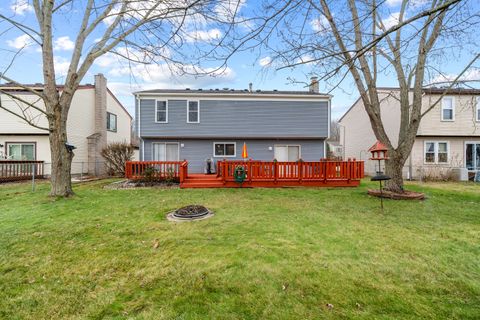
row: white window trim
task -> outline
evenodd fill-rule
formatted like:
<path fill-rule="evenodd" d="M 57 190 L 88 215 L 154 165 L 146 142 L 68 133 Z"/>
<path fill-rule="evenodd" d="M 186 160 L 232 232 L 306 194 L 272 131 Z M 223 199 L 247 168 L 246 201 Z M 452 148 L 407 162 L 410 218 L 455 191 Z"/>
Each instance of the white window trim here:
<path fill-rule="evenodd" d="M 9 151 L 10 151 L 9 147 L 13 145 L 18 145 L 22 146 L 25 145 L 29 145 L 33 146 L 34 154 L 34 159 L 31 161 L 36 161 L 37 159 L 37 154 L 36 143 L 28 142 L 5 142 L 5 149 L 6 147 L 5 153 L 8 161 L 12 156 Z M 30 161 L 32 160 L 27 160 Z"/>
<path fill-rule="evenodd" d="M 118 132 L 118 116 L 115 114 L 111 112 L 107 111 L 107 125 L 109 124 L 108 123 L 112 124 L 111 123 L 109 120 L 110 115 L 113 115 L 115 118 L 115 129 L 109 129 L 108 126 L 107 126 L 107 131 L 112 132 Z"/>
<path fill-rule="evenodd" d="M 232 158 L 236 157 L 236 150 L 237 150 L 236 146 L 236 142 L 225 142 L 221 141 L 219 142 L 213 142 L 213 156 L 217 158 Z M 233 144 L 234 146 L 234 155 L 216 155 L 215 152 L 215 145 L 218 144 Z"/>
<path fill-rule="evenodd" d="M 476 122 L 480 122 L 480 97 L 478 97 L 477 96 L 476 101 L 475 116 Z"/>
<path fill-rule="evenodd" d="M 186 104 L 187 112 L 187 123 L 200 123 L 200 100 L 187 100 L 187 106 Z M 189 118 L 189 103 L 192 102 L 197 102 L 198 110 L 198 121 L 190 121 Z"/>
<path fill-rule="evenodd" d="M 155 123 L 168 123 L 169 117 L 169 101 L 167 100 L 160 99 L 156 99 L 155 102 Z M 158 104 L 159 100 L 161 102 L 165 102 L 166 106 L 166 121 L 158 121 Z"/>
<path fill-rule="evenodd" d="M 274 144 L 274 155 L 275 153 L 275 148 L 278 147 L 299 147 L 299 159 L 302 159 L 302 147 L 301 145 L 287 144 Z M 327 141 L 324 141 L 324 145 L 326 142 Z"/>
<path fill-rule="evenodd" d="M 441 111 L 441 121 L 447 122 L 451 122 L 455 121 L 455 97 L 451 96 L 446 96 L 442 98 Z M 452 101 L 452 119 L 444 119 L 444 111 L 443 113 L 444 107 L 444 100 L 447 99 L 451 99 Z"/>
<path fill-rule="evenodd" d="M 425 140 L 424 143 L 423 158 L 425 166 L 426 165 L 434 165 L 436 164 L 445 165 L 450 163 L 450 145 L 449 141 L 426 140 Z M 438 151 L 438 147 L 439 143 L 445 143 L 447 147 L 447 162 L 439 162 L 438 160 L 438 156 L 439 152 Z M 426 162 L 426 156 L 425 158 L 426 152 L 426 147 L 427 143 L 433 143 L 434 145 L 434 162 Z"/>
<path fill-rule="evenodd" d="M 154 145 L 162 144 L 166 145 L 167 144 L 176 144 L 177 146 L 177 157 L 179 162 L 180 160 L 180 147 L 179 142 L 171 141 L 167 141 L 163 142 L 152 142 L 151 147 L 151 161 L 163 161 L 161 160 L 153 160 L 154 156 Z"/>

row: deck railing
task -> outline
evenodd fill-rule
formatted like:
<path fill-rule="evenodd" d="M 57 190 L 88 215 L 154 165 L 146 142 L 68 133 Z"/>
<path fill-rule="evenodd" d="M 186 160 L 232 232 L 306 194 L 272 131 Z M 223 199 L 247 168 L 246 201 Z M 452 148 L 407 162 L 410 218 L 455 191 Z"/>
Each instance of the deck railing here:
<path fill-rule="evenodd" d="M 126 178 L 133 180 L 148 179 L 162 180 L 169 179 L 177 180 L 181 182 L 180 180 L 184 180 L 187 174 L 186 168 L 187 166 L 186 161 L 127 161 L 125 171 Z"/>
<path fill-rule="evenodd" d="M 43 178 L 44 174 L 44 161 L 34 161 L 12 160 L 0 160 L 0 182 L 6 182 L 31 179 L 33 175 L 37 178 Z"/>
<path fill-rule="evenodd" d="M 340 180 L 344 181 L 355 180 L 361 180 L 364 176 L 364 162 L 355 160 L 341 161 L 332 161 L 324 160 L 317 162 L 306 162 L 302 161 L 294 162 L 287 162 L 243 161 L 230 161 L 225 160 L 217 162 L 217 176 L 221 177 L 223 181 L 235 181 L 235 169 L 239 166 L 243 167 L 246 173 L 246 177 L 245 181 L 300 181 L 327 181 Z"/>

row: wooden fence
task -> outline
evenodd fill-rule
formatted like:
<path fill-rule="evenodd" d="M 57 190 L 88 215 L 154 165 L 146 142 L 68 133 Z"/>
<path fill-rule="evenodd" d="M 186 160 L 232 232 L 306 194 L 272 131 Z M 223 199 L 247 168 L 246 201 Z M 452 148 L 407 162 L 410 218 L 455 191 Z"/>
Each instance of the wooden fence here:
<path fill-rule="evenodd" d="M 295 182 L 322 181 L 344 181 L 359 180 L 364 177 L 364 162 L 355 160 L 343 161 L 333 161 L 305 162 L 280 162 L 248 161 L 229 161 L 226 160 L 217 162 L 217 176 L 224 181 L 235 181 L 234 173 L 236 168 L 239 166 L 243 167 L 246 173 L 246 177 L 245 181 L 250 182 L 261 181 L 266 182 L 297 181 Z"/>
<path fill-rule="evenodd" d="M 21 180 L 32 179 L 33 175 L 35 175 L 35 178 L 44 178 L 44 161 L 33 161 L 11 160 L 0 160 L 0 183 L 5 182 L 16 181 Z"/>
<path fill-rule="evenodd" d="M 146 180 L 150 179 L 157 180 L 173 179 L 181 182 L 180 178 L 185 178 L 187 174 L 186 170 L 187 164 L 185 161 L 128 161 L 126 164 L 125 174 L 127 179 L 138 180 L 142 179 Z"/>

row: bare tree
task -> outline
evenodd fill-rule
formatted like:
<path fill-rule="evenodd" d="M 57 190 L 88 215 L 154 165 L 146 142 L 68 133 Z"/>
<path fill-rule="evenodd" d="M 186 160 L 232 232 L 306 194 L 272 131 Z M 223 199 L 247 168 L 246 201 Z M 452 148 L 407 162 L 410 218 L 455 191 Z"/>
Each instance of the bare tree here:
<path fill-rule="evenodd" d="M 71 164 L 74 153 L 67 151 L 67 120 L 72 99 L 79 85 L 96 59 L 109 52 L 135 63 L 155 63 L 162 60 L 172 67 L 198 74 L 204 71 L 193 65 L 187 65 L 189 61 L 194 61 L 201 56 L 199 49 L 195 56 L 197 46 L 191 46 L 184 54 L 181 48 L 202 38 L 202 33 L 197 32 L 198 28 L 206 22 L 212 22 L 228 30 L 228 23 L 235 18 L 240 2 L 232 0 L 215 2 L 204 0 L 168 0 L 164 1 L 144 0 L 61 0 L 31 0 L 35 17 L 35 23 L 30 23 L 18 16 L 0 13 L 0 23 L 26 35 L 31 43 L 35 44 L 40 48 L 43 66 L 43 88 L 34 88 L 23 85 L 8 73 L 9 65 L 4 72 L 0 74 L 0 78 L 34 95 L 43 103 L 44 107 L 5 91 L 0 92 L 24 105 L 18 108 L 11 108 L 0 104 L 1 108 L 21 118 L 29 124 L 35 126 L 30 110 L 34 110 L 35 116 L 41 115 L 47 119 L 49 127 L 43 128 L 49 132 L 52 165 L 51 180 L 51 196 L 69 196 L 73 194 L 71 182 Z M 62 83 L 58 83 L 55 75 L 56 67 L 54 56 L 54 32 L 61 26 L 59 21 L 75 11 L 80 17 L 73 51 L 69 64 L 68 71 Z M 16 52 L 12 58 L 13 63 L 19 52 Z M 23 5 L 31 5 L 25 0 Z M 73 24 L 78 19 L 71 19 Z"/>
<path fill-rule="evenodd" d="M 436 0 L 428 1 L 408 0 L 392 1 L 378 0 L 312 1 L 286 1 L 272 2 L 264 5 L 265 18 L 262 26 L 263 34 L 254 35 L 272 58 L 271 64 L 278 69 L 291 68 L 300 65 L 309 65 L 312 73 L 321 75 L 320 79 L 328 82 L 331 88 L 335 88 L 346 79 L 352 81 L 359 93 L 377 139 L 389 148 L 390 158 L 386 163 L 386 173 L 392 177 L 387 186 L 392 191 L 403 192 L 402 169 L 411 151 L 422 117 L 439 103 L 440 99 L 426 108 L 422 108 L 422 98 L 428 75 L 438 75 L 444 63 L 462 54 L 461 58 L 469 57 L 462 72 L 445 87 L 444 96 L 461 78 L 462 74 L 471 67 L 480 57 L 479 51 L 472 36 L 479 21 L 479 13 L 474 0 Z M 397 81 L 399 89 L 398 98 L 401 110 L 398 144 L 388 136 L 382 121 L 379 84 L 387 79 Z"/>
<path fill-rule="evenodd" d="M 339 142 L 340 140 L 340 125 L 338 121 L 338 120 L 334 119 L 336 120 L 331 120 L 330 125 L 330 140 Z"/>

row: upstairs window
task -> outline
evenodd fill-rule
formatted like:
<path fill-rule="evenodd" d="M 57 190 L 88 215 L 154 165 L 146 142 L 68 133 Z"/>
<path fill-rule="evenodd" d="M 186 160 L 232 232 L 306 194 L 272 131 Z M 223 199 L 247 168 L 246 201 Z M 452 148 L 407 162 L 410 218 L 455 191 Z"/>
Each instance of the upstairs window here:
<path fill-rule="evenodd" d="M 427 163 L 435 164 L 436 163 L 441 164 L 448 163 L 449 153 L 449 146 L 448 142 L 425 142 L 425 149 L 424 162 Z"/>
<path fill-rule="evenodd" d="M 441 120 L 444 121 L 454 121 L 455 115 L 454 97 L 444 97 L 442 100 Z"/>
<path fill-rule="evenodd" d="M 114 113 L 107 112 L 107 130 L 110 131 L 116 132 L 117 130 L 117 115 L 113 114 Z"/>
<path fill-rule="evenodd" d="M 167 101 L 157 101 L 156 104 L 156 122 L 159 123 L 167 123 L 168 121 L 168 108 Z"/>
<path fill-rule="evenodd" d="M 217 157 L 235 157 L 236 155 L 236 143 L 232 142 L 215 142 L 214 145 L 214 156 Z"/>
<path fill-rule="evenodd" d="M 197 101 L 188 101 L 187 108 L 187 123 L 199 123 L 200 121 L 200 111 L 199 102 Z"/>

